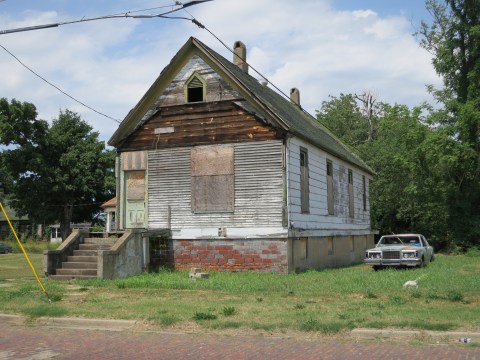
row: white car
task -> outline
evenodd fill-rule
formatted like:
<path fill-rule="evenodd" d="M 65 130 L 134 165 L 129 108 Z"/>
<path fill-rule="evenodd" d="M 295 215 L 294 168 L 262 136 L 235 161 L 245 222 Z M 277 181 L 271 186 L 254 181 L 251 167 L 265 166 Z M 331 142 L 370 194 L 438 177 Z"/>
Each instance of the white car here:
<path fill-rule="evenodd" d="M 372 265 L 374 270 L 378 270 L 387 267 L 422 267 L 434 260 L 434 251 L 433 247 L 429 245 L 425 237 L 420 234 L 399 234 L 395 235 L 385 235 L 381 237 L 375 248 L 366 250 L 364 262 L 367 264 Z"/>

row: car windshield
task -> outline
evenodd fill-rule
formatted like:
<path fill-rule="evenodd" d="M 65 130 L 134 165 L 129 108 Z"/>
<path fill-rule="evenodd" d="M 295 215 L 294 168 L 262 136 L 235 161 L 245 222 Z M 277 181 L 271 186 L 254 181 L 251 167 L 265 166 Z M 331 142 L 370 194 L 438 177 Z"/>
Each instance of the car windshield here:
<path fill-rule="evenodd" d="M 389 236 L 385 236 L 380 239 L 380 240 L 377 245 L 378 246 L 383 246 L 402 245 L 421 246 L 420 238 L 412 236 L 411 237 Z"/>

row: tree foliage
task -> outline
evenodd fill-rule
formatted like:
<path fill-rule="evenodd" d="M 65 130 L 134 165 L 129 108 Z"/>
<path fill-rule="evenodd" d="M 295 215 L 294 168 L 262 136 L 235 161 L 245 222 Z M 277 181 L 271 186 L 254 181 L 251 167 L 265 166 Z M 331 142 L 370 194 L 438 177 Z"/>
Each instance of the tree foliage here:
<path fill-rule="evenodd" d="M 13 201 L 11 205 L 19 215 L 27 215 L 37 223 L 50 224 L 59 221 L 61 226 L 62 237 L 64 238 L 69 234 L 71 221 L 91 221 L 94 215 L 99 209 L 99 205 L 114 194 L 113 174 L 114 160 L 113 151 L 106 151 L 103 142 L 98 140 L 98 133 L 92 131 L 92 127 L 85 122 L 75 113 L 68 110 L 60 112 L 58 119 L 54 119 L 50 127 L 46 121 L 36 120 L 36 108 L 31 104 L 18 102 L 14 100 L 9 104 L 5 98 L 0 101 L 2 107 L 0 111 L 0 137 L 1 143 L 11 145 L 2 154 L 2 162 L 6 174 L 3 178 L 5 190 L 10 194 Z"/>
<path fill-rule="evenodd" d="M 479 243 L 480 235 L 480 0 L 427 0 L 426 5 L 432 16 L 431 23 L 423 22 L 418 33 L 421 45 L 432 54 L 433 67 L 443 79 L 443 87 L 439 89 L 429 88 L 443 107 L 434 110 L 427 105 L 411 109 L 402 105 L 391 105 L 383 103 L 367 102 L 369 98 L 353 95 L 341 95 L 323 103 L 317 115 L 318 119 L 358 152 L 377 173 L 371 188 L 372 225 L 382 232 L 414 231 L 423 232 L 435 241 L 438 247 L 460 247 L 464 249 Z M 365 110 L 369 103 L 376 106 L 374 114 Z"/>
<path fill-rule="evenodd" d="M 452 232 L 458 235 L 457 243 L 464 248 L 470 244 L 477 243 L 480 238 L 480 56 L 480 0 L 445 0 L 441 2 L 436 0 L 427 0 L 427 8 L 434 18 L 431 24 L 423 22 L 419 33 L 421 45 L 433 55 L 433 65 L 438 74 L 442 77 L 444 85 L 442 89 L 431 89 L 445 107 L 435 115 L 435 121 L 457 141 L 463 153 L 457 154 L 458 164 L 454 167 L 457 171 L 454 175 L 456 193 L 451 197 L 450 210 Z"/>

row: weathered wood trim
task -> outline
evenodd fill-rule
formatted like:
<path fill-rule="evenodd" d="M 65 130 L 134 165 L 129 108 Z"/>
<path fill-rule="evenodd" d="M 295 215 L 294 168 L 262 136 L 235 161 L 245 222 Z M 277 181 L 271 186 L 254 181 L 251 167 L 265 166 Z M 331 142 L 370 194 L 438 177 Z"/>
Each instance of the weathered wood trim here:
<path fill-rule="evenodd" d="M 213 144 L 221 144 L 256 141 L 275 140 L 284 138 L 282 132 L 269 126 L 253 115 L 247 112 L 231 101 L 188 104 L 162 108 L 149 120 L 127 138 L 119 149 L 120 152 L 147 150 L 178 146 L 189 146 Z M 173 128 L 173 131 L 159 133 L 154 130 L 160 128 Z"/>

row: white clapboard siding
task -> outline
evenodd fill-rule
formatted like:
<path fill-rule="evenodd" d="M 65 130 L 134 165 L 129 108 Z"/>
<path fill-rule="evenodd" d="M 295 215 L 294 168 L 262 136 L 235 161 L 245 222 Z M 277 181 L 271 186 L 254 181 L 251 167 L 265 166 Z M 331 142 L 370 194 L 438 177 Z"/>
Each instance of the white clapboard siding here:
<path fill-rule="evenodd" d="M 297 138 L 291 138 L 288 143 L 288 176 L 288 202 L 289 220 L 294 223 L 295 227 L 304 229 L 341 230 L 349 231 L 356 230 L 370 230 L 369 195 L 369 180 L 371 176 L 350 164 L 307 143 Z M 310 211 L 306 213 L 301 213 L 300 190 L 300 147 L 308 150 L 309 164 L 309 195 Z M 328 215 L 326 165 L 327 159 L 331 161 L 333 166 L 334 214 Z M 351 169 L 353 173 L 354 217 L 349 216 L 348 170 Z M 363 189 L 362 176 L 366 177 L 367 197 L 367 211 L 363 207 Z"/>
<path fill-rule="evenodd" d="M 168 228 L 170 224 L 172 229 L 212 227 L 277 227 L 282 226 L 283 188 L 282 165 L 282 141 L 270 141 L 266 142 L 251 142 L 232 144 L 234 149 L 235 204 L 233 213 L 212 213 L 196 214 L 191 211 L 191 147 L 186 147 L 154 150 L 148 152 L 148 220 L 149 228 Z"/>

